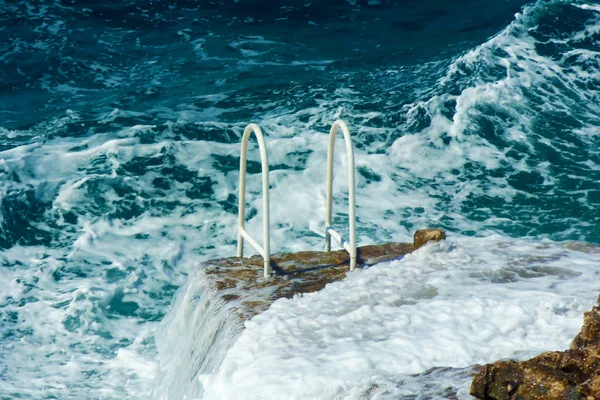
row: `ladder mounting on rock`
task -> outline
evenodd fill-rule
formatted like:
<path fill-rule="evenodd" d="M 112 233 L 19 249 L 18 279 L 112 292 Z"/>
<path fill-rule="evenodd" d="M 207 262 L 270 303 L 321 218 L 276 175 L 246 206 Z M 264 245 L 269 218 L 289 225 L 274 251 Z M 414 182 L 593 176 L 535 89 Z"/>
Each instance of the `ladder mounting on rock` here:
<path fill-rule="evenodd" d="M 256 249 L 263 258 L 264 262 L 264 278 L 269 277 L 271 273 L 270 260 L 269 197 L 268 163 L 266 146 L 263 134 L 258 125 L 251 123 L 245 128 L 242 139 L 240 163 L 240 185 L 238 219 L 238 234 L 237 257 L 243 257 L 244 238 Z M 353 147 L 349 130 L 345 122 L 341 120 L 336 120 L 330 129 L 327 162 L 327 186 L 325 240 L 325 251 L 329 252 L 331 248 L 331 239 L 332 237 L 350 254 L 350 271 L 354 270 L 356 266 L 356 231 L 355 208 L 355 172 Z M 261 160 L 263 195 L 263 243 L 262 247 L 253 239 L 245 229 L 245 195 L 248 140 L 252 132 L 254 132 L 258 142 Z M 340 128 L 344 137 L 348 161 L 349 191 L 349 243 L 331 226 L 332 220 L 333 160 L 336 134 Z"/>

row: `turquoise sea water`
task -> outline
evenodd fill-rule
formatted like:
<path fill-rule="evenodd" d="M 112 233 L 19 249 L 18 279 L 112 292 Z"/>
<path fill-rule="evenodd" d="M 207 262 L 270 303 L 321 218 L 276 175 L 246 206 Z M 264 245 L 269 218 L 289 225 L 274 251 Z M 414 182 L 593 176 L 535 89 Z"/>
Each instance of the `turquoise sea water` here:
<path fill-rule="evenodd" d="M 432 225 L 447 229 L 449 236 L 522 238 L 541 243 L 585 242 L 600 245 L 600 5 L 590 0 L 487 1 L 471 0 L 452 5 L 439 1 L 350 1 L 273 3 L 243 0 L 202 2 L 189 1 L 108 3 L 47 1 L 27 2 L 0 1 L 0 279 L 0 398 L 148 398 L 159 358 L 154 341 L 154 329 L 168 311 L 175 293 L 199 261 L 234 254 L 240 138 L 246 123 L 258 122 L 267 136 L 271 166 L 273 251 L 293 251 L 321 246 L 326 135 L 332 122 L 341 117 L 350 125 L 357 157 L 358 244 L 408 240 L 415 229 Z M 250 146 L 248 227 L 258 234 L 262 215 L 257 147 Z M 344 175 L 341 171 L 336 183 L 336 219 L 346 219 Z M 123 365 L 140 366 L 133 373 Z"/>

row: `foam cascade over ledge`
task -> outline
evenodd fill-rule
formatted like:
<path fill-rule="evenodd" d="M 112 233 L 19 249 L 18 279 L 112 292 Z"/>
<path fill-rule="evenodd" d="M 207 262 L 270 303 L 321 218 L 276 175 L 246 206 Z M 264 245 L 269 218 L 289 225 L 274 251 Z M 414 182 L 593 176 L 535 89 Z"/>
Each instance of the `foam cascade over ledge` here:
<path fill-rule="evenodd" d="M 202 388 L 197 376 L 217 371 L 229 348 L 243 330 L 243 323 L 268 308 L 277 299 L 290 298 L 297 294 L 314 292 L 322 289 L 329 283 L 344 279 L 348 270 L 349 256 L 345 250 L 326 252 L 309 251 L 272 255 L 271 262 L 274 273 L 268 280 L 262 277 L 262 258 L 258 256 L 248 258 L 232 257 L 213 260 L 202 263 L 180 291 L 170 313 L 166 316 L 156 334 L 156 340 L 160 356 L 160 368 L 156 378 L 154 399 L 181 399 L 196 398 L 202 395 Z M 358 264 L 363 267 L 400 258 L 429 242 L 446 239 L 445 232 L 440 229 L 422 229 L 415 233 L 413 243 L 390 243 L 379 245 L 368 245 L 357 248 Z"/>

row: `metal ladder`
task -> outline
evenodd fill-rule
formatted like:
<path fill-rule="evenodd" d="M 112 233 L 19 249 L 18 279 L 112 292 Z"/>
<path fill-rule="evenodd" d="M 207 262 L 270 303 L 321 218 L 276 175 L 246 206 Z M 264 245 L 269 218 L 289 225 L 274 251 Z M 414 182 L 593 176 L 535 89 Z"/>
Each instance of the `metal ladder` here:
<path fill-rule="evenodd" d="M 244 238 L 256 249 L 263 258 L 264 262 L 264 277 L 267 278 L 271 275 L 270 258 L 269 199 L 268 161 L 265 142 L 263 134 L 258 125 L 251 123 L 245 128 L 242 139 L 240 163 L 240 186 L 238 217 L 238 234 L 237 257 L 243 257 Z M 330 129 L 327 162 L 327 187 L 326 208 L 325 251 L 329 252 L 331 248 L 331 239 L 332 237 L 350 254 L 350 271 L 354 270 L 356 266 L 356 229 L 355 206 L 355 172 L 353 147 L 349 130 L 345 122 L 341 120 L 336 120 Z M 253 239 L 245 229 L 245 202 L 246 170 L 248 142 L 251 132 L 254 132 L 258 142 L 261 160 L 263 195 L 263 243 L 262 247 Z M 332 226 L 332 199 L 333 177 L 333 162 L 336 133 L 341 129 L 344 137 L 348 161 L 349 191 L 349 232 L 350 242 L 346 241 Z"/>

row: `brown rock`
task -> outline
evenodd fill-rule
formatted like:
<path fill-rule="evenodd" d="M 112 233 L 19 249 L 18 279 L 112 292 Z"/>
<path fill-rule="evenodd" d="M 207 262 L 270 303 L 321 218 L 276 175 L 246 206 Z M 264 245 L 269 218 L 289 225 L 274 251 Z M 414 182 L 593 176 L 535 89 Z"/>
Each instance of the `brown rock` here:
<path fill-rule="evenodd" d="M 600 338 L 599 334 L 600 330 L 600 310 L 598 306 L 596 306 L 590 311 L 584 313 L 584 323 L 581 331 L 574 339 L 571 345 L 571 349 L 577 349 L 596 344 L 600 344 Z"/>
<path fill-rule="evenodd" d="M 436 241 L 444 240 L 446 237 L 444 230 L 437 228 L 429 228 L 427 229 L 423 229 L 415 231 L 413 242 L 413 246 L 417 249 L 421 247 L 430 241 Z"/>
<path fill-rule="evenodd" d="M 217 291 L 217 296 L 234 307 L 241 320 L 247 319 L 265 310 L 278 298 L 290 298 L 298 294 L 319 291 L 328 284 L 344 278 L 349 269 L 349 254 L 344 250 L 328 252 L 309 251 L 273 254 L 271 258 L 272 276 L 266 280 L 262 276 L 263 261 L 260 256 L 245 258 L 232 257 L 206 261 L 199 269 Z M 360 268 L 400 258 L 416 249 L 412 243 L 392 243 L 362 246 L 357 248 L 357 263 Z M 442 229 L 424 229 L 416 232 L 415 237 L 421 245 L 431 240 L 437 241 L 446 238 Z"/>
<path fill-rule="evenodd" d="M 577 400 L 600 399 L 600 298 L 599 303 L 589 312 L 585 312 L 584 323 L 581 331 L 574 339 L 569 350 L 558 352 L 547 352 L 528 360 L 520 362 L 510 361 L 501 361 L 482 367 L 472 382 L 471 394 L 477 398 L 487 400 Z"/>
<path fill-rule="evenodd" d="M 585 400 L 592 399 L 600 399 L 600 376 L 596 376 L 589 379 L 579 386 L 579 390 Z"/>

